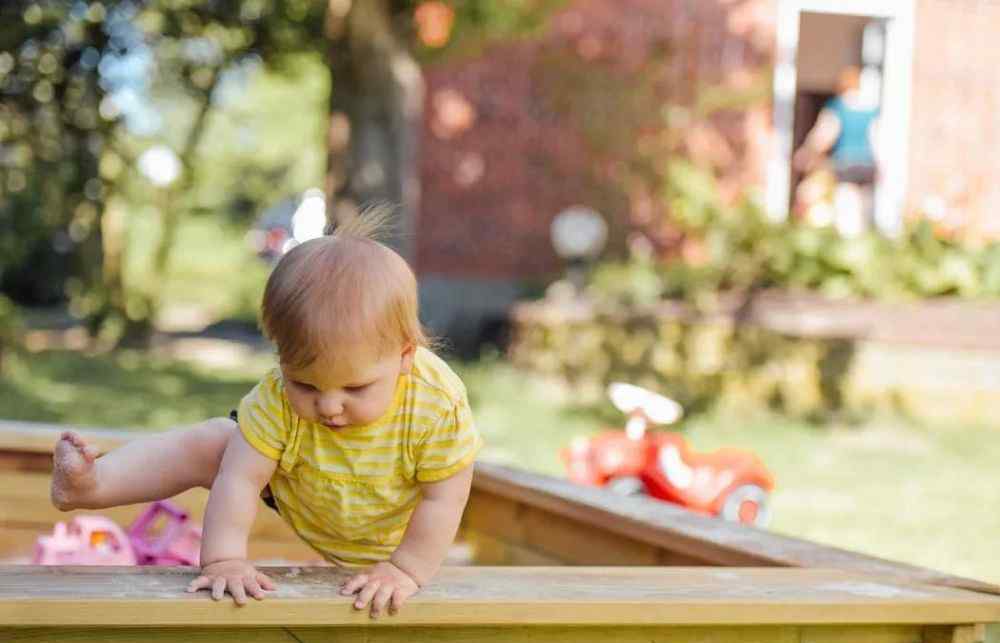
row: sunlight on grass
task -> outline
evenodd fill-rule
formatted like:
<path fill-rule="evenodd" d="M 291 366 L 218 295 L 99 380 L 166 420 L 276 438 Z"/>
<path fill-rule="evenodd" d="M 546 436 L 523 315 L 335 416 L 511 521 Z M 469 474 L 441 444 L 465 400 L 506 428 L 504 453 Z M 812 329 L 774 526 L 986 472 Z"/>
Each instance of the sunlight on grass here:
<path fill-rule="evenodd" d="M 255 321 L 260 299 L 270 268 L 265 262 L 259 259 L 243 241 L 244 229 L 204 217 L 187 219 L 181 222 L 163 290 L 164 308 L 189 307 L 201 310 L 211 319 L 236 318 L 251 322 Z M 133 284 L 147 292 L 153 289 L 153 277 L 150 271 L 152 253 L 159 236 L 156 225 L 134 225 L 130 231 L 129 265 L 126 273 Z"/>
<path fill-rule="evenodd" d="M 266 371 L 268 361 L 252 362 L 239 372 L 224 372 L 131 351 L 123 351 L 109 355 L 88 356 L 72 351 L 46 351 L 39 353 L 14 352 L 6 360 L 4 376 L 0 383 L 0 417 L 14 420 L 56 422 L 84 426 L 161 429 L 227 414 Z"/>

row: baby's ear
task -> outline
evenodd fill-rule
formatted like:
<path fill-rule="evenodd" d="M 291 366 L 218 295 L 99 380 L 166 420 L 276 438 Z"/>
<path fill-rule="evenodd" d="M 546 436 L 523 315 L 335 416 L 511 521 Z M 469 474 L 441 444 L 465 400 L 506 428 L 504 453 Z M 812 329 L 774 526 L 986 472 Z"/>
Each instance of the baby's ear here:
<path fill-rule="evenodd" d="M 401 374 L 408 374 L 411 372 L 416 350 L 416 345 L 407 342 L 403 349 L 401 357 L 401 368 L 400 370 Z"/>

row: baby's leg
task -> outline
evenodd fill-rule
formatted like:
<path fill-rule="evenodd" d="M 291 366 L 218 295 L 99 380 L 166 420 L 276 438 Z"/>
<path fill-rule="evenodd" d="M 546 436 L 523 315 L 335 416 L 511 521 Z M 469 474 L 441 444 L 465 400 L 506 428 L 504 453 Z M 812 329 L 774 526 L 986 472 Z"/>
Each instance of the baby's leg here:
<path fill-rule="evenodd" d="M 215 418 L 192 426 L 134 440 L 101 457 L 74 432 L 65 432 L 56 445 L 54 453 L 54 467 L 51 494 L 53 505 L 64 511 L 81 508 L 94 509 L 164 499 L 194 487 L 211 488 L 228 441 L 237 429 L 237 423 L 227 418 Z"/>

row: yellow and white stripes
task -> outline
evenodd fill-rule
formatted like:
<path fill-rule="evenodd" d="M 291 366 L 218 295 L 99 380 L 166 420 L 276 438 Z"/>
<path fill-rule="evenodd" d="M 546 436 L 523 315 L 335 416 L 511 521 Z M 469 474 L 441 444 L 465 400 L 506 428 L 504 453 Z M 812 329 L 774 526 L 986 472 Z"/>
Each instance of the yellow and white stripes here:
<path fill-rule="evenodd" d="M 400 377 L 393 405 L 379 420 L 367 425 L 335 430 L 300 419 L 289 406 L 278 369 L 266 376 L 240 403 L 239 421 L 242 434 L 260 453 L 281 463 L 269 485 L 281 515 L 304 540 L 332 562 L 350 566 L 370 564 L 388 558 L 400 542 L 412 512 L 420 499 L 420 484 L 448 478 L 472 463 L 483 444 L 472 418 L 463 384 L 445 363 L 427 349 L 418 349 L 411 374 Z"/>

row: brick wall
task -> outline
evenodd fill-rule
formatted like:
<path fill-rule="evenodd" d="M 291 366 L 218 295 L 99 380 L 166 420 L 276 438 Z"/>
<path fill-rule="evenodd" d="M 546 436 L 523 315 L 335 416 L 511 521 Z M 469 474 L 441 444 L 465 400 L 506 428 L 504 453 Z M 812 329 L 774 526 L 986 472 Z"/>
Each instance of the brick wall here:
<path fill-rule="evenodd" d="M 993 0 L 919 0 L 916 19 L 909 177 L 909 207 L 931 215 L 947 217 L 953 223 L 967 225 L 980 234 L 1000 238 L 1000 46 L 997 41 L 1000 30 L 1000 2 Z"/>
<path fill-rule="evenodd" d="M 601 188 L 614 172 L 597 166 L 580 131 L 542 99 L 534 62 L 554 46 L 573 51 L 581 58 L 623 72 L 641 67 L 652 49 L 665 46 L 673 53 L 659 80 L 680 103 L 692 103 L 699 86 L 747 84 L 750 72 L 770 63 L 774 39 L 774 0 L 577 0 L 551 19 L 548 31 L 538 39 L 495 46 L 477 59 L 444 63 L 428 70 L 424 133 L 421 151 L 422 202 L 418 227 L 416 267 L 420 274 L 495 279 L 517 279 L 544 276 L 559 269 L 548 239 L 549 222 L 561 209 L 579 203 L 595 206 L 616 223 L 626 222 L 640 199 L 622 195 L 618 200 Z M 709 133 L 692 127 L 691 154 L 720 159 L 733 183 L 762 183 L 770 118 L 768 105 L 719 113 Z"/>

